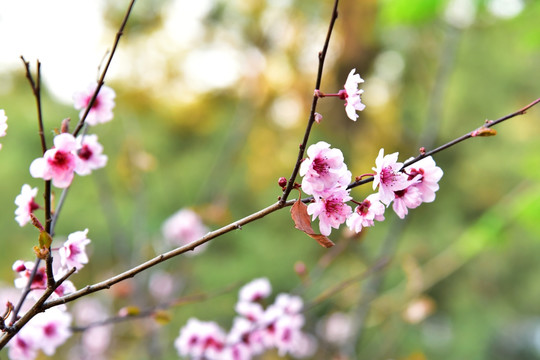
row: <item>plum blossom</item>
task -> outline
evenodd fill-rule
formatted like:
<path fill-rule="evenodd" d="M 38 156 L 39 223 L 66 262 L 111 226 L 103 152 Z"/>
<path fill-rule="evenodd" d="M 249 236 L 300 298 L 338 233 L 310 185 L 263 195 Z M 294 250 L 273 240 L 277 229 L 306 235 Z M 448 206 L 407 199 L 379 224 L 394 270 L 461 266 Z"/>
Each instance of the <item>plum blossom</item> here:
<path fill-rule="evenodd" d="M 191 317 L 185 326 L 180 331 L 180 335 L 176 340 L 174 344 L 178 352 L 182 356 L 189 356 L 195 359 L 218 359 L 225 347 L 226 335 L 222 329 L 215 322 L 203 322 Z"/>
<path fill-rule="evenodd" d="M 419 206 L 422 202 L 422 195 L 419 189 L 413 185 L 401 190 L 395 191 L 395 198 L 392 207 L 398 216 L 402 219 L 407 215 L 409 208 L 415 208 Z"/>
<path fill-rule="evenodd" d="M 9 359 L 14 360 L 33 360 L 37 357 L 38 353 L 38 349 L 37 340 L 32 328 L 31 328 L 29 324 L 20 330 L 8 344 L 8 353 Z"/>
<path fill-rule="evenodd" d="M 414 164 L 405 168 L 405 172 L 409 175 L 409 181 L 419 175 L 419 181 L 411 186 L 413 186 L 418 188 L 421 194 L 422 202 L 433 202 L 435 198 L 435 193 L 439 188 L 438 182 L 442 178 L 443 174 L 442 169 L 438 167 L 432 157 L 430 156 L 420 160 Z M 409 161 L 414 158 L 411 158 L 406 161 Z"/>
<path fill-rule="evenodd" d="M 353 198 L 349 196 L 349 191 L 342 188 L 338 188 L 329 196 L 325 198 L 318 198 L 315 202 L 308 205 L 307 209 L 307 213 L 312 216 L 312 221 L 319 217 L 319 228 L 322 235 L 329 236 L 332 228 L 338 229 L 341 224 L 344 223 L 352 212 L 352 208 L 345 203 Z"/>
<path fill-rule="evenodd" d="M 385 207 L 379 200 L 379 194 L 375 193 L 368 196 L 361 204 L 357 206 L 352 214 L 347 219 L 346 223 L 349 228 L 356 233 L 359 233 L 363 227 L 369 227 L 374 225 L 374 220 L 381 221 L 385 220 L 384 215 Z"/>
<path fill-rule="evenodd" d="M 72 319 L 70 314 L 57 308 L 52 308 L 35 316 L 29 324 L 34 328 L 35 333 L 39 340 L 36 345 L 47 355 L 52 356 L 55 352 L 57 347 L 63 344 L 71 335 L 70 326 Z"/>
<path fill-rule="evenodd" d="M 398 156 L 397 152 L 392 154 L 384 155 L 384 149 L 380 149 L 379 155 L 376 159 L 376 165 L 373 169 L 375 172 L 373 184 L 374 191 L 379 186 L 379 200 L 386 205 L 389 205 L 394 199 L 394 192 L 404 189 L 417 181 L 417 176 L 410 180 L 409 180 L 407 175 L 399 171 L 402 167 L 403 163 L 397 162 Z"/>
<path fill-rule="evenodd" d="M 80 161 L 76 170 L 79 175 L 86 175 L 90 174 L 92 170 L 96 170 L 105 166 L 108 160 L 107 156 L 102 154 L 103 150 L 103 146 L 98 141 L 97 135 L 93 134 L 83 136 L 79 135 L 77 138 L 78 149 L 76 153 Z"/>
<path fill-rule="evenodd" d="M 87 245 L 92 241 L 87 238 L 88 228 L 83 231 L 78 231 L 70 234 L 67 239 L 62 246 L 58 251 L 60 256 L 60 260 L 63 267 L 68 270 L 74 268 L 80 270 L 89 260 L 85 250 L 86 245 Z"/>
<path fill-rule="evenodd" d="M 166 220 L 162 226 L 162 232 L 165 239 L 169 241 L 172 245 L 179 246 L 188 244 L 204 236 L 208 232 L 208 228 L 203 223 L 200 217 L 193 211 L 189 209 L 181 209 Z M 193 253 L 197 253 L 206 247 L 203 245 L 196 248 Z"/>
<path fill-rule="evenodd" d="M 65 188 L 69 186 L 73 180 L 75 168 L 78 166 L 79 158 L 73 153 L 77 147 L 76 139 L 69 133 L 62 133 L 54 137 L 54 147 L 48 150 L 44 153 L 43 157 L 35 159 L 30 166 L 30 172 L 33 177 L 38 178 L 42 178 L 45 180 L 52 180 L 53 185 L 59 188 Z"/>
<path fill-rule="evenodd" d="M 345 100 L 345 108 L 347 115 L 351 120 L 356 121 L 358 117 L 356 111 L 361 111 L 365 109 L 365 105 L 361 101 L 361 95 L 364 91 L 362 89 L 358 89 L 358 84 L 363 83 L 364 81 L 359 74 L 353 74 L 357 69 L 352 69 L 349 74 L 345 83 L 344 88 L 345 90 L 340 91 L 340 97 Z"/>
<path fill-rule="evenodd" d="M 348 185 L 352 176 L 345 163 L 342 152 L 338 148 L 331 149 L 329 144 L 323 141 L 310 145 L 307 151 L 308 158 L 303 161 L 300 167 L 299 174 L 303 176 L 302 185 L 302 189 L 306 194 L 324 197 L 328 196 L 336 187 Z"/>
<path fill-rule="evenodd" d="M 100 89 L 92 107 L 87 116 L 85 122 L 91 125 L 96 125 L 100 123 L 104 123 L 112 120 L 113 116 L 112 110 L 115 105 L 114 99 L 116 95 L 113 89 L 104 85 Z M 97 83 L 91 83 L 85 90 L 75 93 L 73 96 L 74 106 L 76 110 L 81 109 L 80 118 L 82 118 L 97 87 Z"/>
<path fill-rule="evenodd" d="M 270 282 L 267 278 L 259 278 L 253 280 L 247 284 L 242 287 L 239 292 L 239 300 L 243 302 L 257 302 L 267 297 L 271 294 L 272 290 Z"/>
<path fill-rule="evenodd" d="M 35 266 L 35 262 L 23 262 L 22 260 L 18 260 L 12 265 L 13 270 L 19 274 L 18 278 L 13 281 L 16 288 L 21 289 L 25 288 L 31 276 L 33 270 Z M 36 272 L 33 278 L 30 289 L 32 290 L 31 297 L 37 300 L 43 293 L 47 286 L 47 275 L 45 266 L 41 266 Z M 51 299 L 57 298 L 77 290 L 71 281 L 65 280 L 61 285 L 56 288 L 55 292 L 51 295 Z M 60 278 L 66 273 L 60 269 L 55 275 L 56 279 Z"/>
<path fill-rule="evenodd" d="M 71 315 L 64 310 L 57 308 L 52 308 L 40 313 L 30 320 L 27 325 L 23 327 L 10 343 L 8 343 L 9 349 L 9 358 L 13 360 L 34 360 L 37 356 L 40 349 L 47 355 L 53 356 L 58 346 L 62 345 L 71 335 L 70 327 L 71 321 Z"/>
<path fill-rule="evenodd" d="M 6 136 L 6 131 L 8 126 L 7 123 L 7 116 L 5 115 L 5 111 L 2 109 L 0 109 L 0 137 L 2 137 Z M 0 149 L 2 148 L 2 144 L 0 144 Z"/>
<path fill-rule="evenodd" d="M 21 189 L 21 193 L 15 198 L 15 203 L 18 207 L 15 211 L 15 219 L 21 227 L 27 224 L 31 219 L 31 214 L 37 209 L 41 207 L 34 201 L 38 191 L 38 188 L 31 188 L 29 184 L 24 184 Z"/>

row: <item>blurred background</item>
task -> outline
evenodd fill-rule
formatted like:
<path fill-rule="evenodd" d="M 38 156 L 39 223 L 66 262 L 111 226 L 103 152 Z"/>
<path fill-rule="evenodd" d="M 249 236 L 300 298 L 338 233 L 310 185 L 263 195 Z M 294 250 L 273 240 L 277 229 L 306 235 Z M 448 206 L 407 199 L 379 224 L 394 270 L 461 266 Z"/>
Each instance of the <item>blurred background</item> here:
<path fill-rule="evenodd" d="M 85 359 L 175 359 L 174 339 L 189 317 L 218 321 L 225 330 L 231 327 L 239 287 L 256 277 L 268 277 L 274 291 L 300 294 L 307 305 L 305 331 L 317 336 L 318 348 L 312 359 L 540 359 L 540 154 L 540 108 L 533 108 L 526 114 L 499 125 L 495 137 L 471 139 L 434 157 L 444 171 L 436 201 L 412 210 L 404 221 L 388 210 L 384 221 L 354 237 L 344 227 L 330 236 L 337 245 L 328 251 L 294 227 L 287 208 L 212 241 L 200 255 L 177 257 L 133 279 L 70 305 L 76 319 L 97 320 L 117 314 L 122 307 L 152 308 L 164 300 L 205 293 L 205 300 L 187 301 L 170 309 L 158 321 L 151 318 L 104 327 L 89 338 L 77 332 L 54 358 Z M 73 181 L 57 227 L 55 241 L 60 242 L 70 233 L 89 228 L 91 262 L 71 280 L 79 287 L 102 280 L 172 248 L 161 235 L 163 222 L 182 207 L 194 210 L 212 231 L 273 203 L 281 193 L 277 178 L 290 175 L 308 118 L 320 51 L 326 34 L 333 2 L 306 0 L 149 0 L 137 2 L 105 83 L 117 92 L 114 121 L 89 129 L 97 134 L 109 159 L 107 167 Z M 521 0 L 342 0 L 327 58 L 321 90 L 330 93 L 339 91 L 352 67 L 365 79 L 363 101 L 367 106 L 355 123 L 346 117 L 342 101 L 329 97 L 318 102 L 323 121 L 314 127 L 309 144 L 322 140 L 341 149 L 354 176 L 370 172 L 381 146 L 388 153 L 399 151 L 401 161 L 417 154 L 419 147 L 434 148 L 478 127 L 487 119 L 495 119 L 518 110 L 540 96 L 540 2 Z M 111 45 L 129 1 L 5 1 L 0 1 L 0 107 L 6 111 L 9 126 L 0 155 L 2 167 L 0 273 L 4 288 L 13 285 L 12 263 L 18 259 L 31 260 L 38 233 L 29 225 L 21 229 L 14 220 L 14 201 L 24 183 L 39 187 L 38 198 L 42 204 L 43 182 L 29 176 L 28 166 L 41 155 L 34 98 L 24 75 L 21 54 L 35 67 L 35 59 L 42 61 L 44 119 L 49 143 L 63 118 L 79 119 L 70 96 L 97 78 L 99 66 Z M 148 290 L 150 285 L 172 277 L 174 285 L 166 294 Z M 352 190 L 352 197 L 361 200 L 372 192 L 371 184 Z M 383 258 L 389 264 L 365 277 L 357 278 Z M 277 353 L 266 353 L 262 359 L 278 359 Z M 343 285 L 329 297 L 324 291 Z"/>

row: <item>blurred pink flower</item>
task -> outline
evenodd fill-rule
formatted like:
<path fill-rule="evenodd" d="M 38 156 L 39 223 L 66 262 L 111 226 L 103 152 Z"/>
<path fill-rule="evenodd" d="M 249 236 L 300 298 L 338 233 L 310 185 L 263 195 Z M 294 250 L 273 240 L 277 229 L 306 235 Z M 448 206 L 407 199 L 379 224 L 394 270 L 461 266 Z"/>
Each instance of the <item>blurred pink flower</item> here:
<path fill-rule="evenodd" d="M 384 215 L 385 207 L 379 200 L 379 193 L 369 195 L 360 205 L 358 205 L 355 209 L 353 213 L 349 217 L 346 222 L 349 228 L 356 233 L 359 233 L 363 227 L 369 227 L 374 225 L 374 220 L 380 221 L 384 221 Z"/>
<path fill-rule="evenodd" d="M 365 106 L 361 101 L 361 95 L 364 91 L 362 89 L 358 89 L 358 84 L 363 83 L 364 81 L 359 74 L 353 74 L 357 69 L 352 69 L 349 74 L 347 78 L 346 82 L 344 86 L 345 91 L 341 95 L 345 100 L 345 108 L 347 115 L 351 120 L 355 121 L 358 117 L 355 111 L 360 111 L 364 110 Z"/>
<path fill-rule="evenodd" d="M 191 317 L 185 326 L 180 330 L 180 334 L 174 344 L 180 356 L 189 356 L 194 359 L 217 359 L 224 349 L 225 347 L 226 336 L 222 329 L 214 322 L 203 322 Z"/>
<path fill-rule="evenodd" d="M 74 268 L 78 270 L 82 268 L 89 260 L 86 251 L 85 247 L 92 241 L 87 238 L 88 228 L 83 231 L 78 231 L 70 234 L 67 239 L 59 250 L 58 250 L 62 266 L 67 270 Z"/>
<path fill-rule="evenodd" d="M 337 187 L 348 185 L 352 176 L 345 163 L 342 152 L 338 148 L 331 149 L 328 143 L 321 141 L 310 146 L 307 151 L 308 157 L 301 163 L 299 174 L 303 176 L 302 185 L 302 190 L 307 194 L 317 196 L 326 197 Z"/>
<path fill-rule="evenodd" d="M 318 198 L 315 202 L 308 205 L 307 209 L 307 213 L 312 216 L 312 221 L 319 217 L 319 228 L 322 235 L 329 236 L 332 228 L 338 229 L 341 224 L 344 223 L 352 212 L 352 208 L 345 203 L 353 198 L 349 196 L 349 192 L 343 188 L 338 188 L 331 195 L 325 198 Z"/>
<path fill-rule="evenodd" d="M 261 300 L 269 296 L 272 290 L 270 282 L 267 278 L 257 278 L 248 283 L 241 288 L 239 292 L 239 302 L 256 302 Z"/>
<path fill-rule="evenodd" d="M 109 87 L 103 85 L 100 90 L 92 107 L 85 121 L 88 125 L 96 125 L 100 123 L 104 123 L 112 120 L 113 114 L 112 110 L 115 105 L 114 99 L 116 95 L 114 91 Z M 84 115 L 86 109 L 97 87 L 97 83 L 91 83 L 84 91 L 76 92 L 73 96 L 74 105 L 75 109 L 81 109 L 80 118 Z"/>
<path fill-rule="evenodd" d="M 37 339 L 30 326 L 27 325 L 21 329 L 17 335 L 8 343 L 8 351 L 9 359 L 14 360 L 33 360 L 37 357 L 38 353 Z"/>
<path fill-rule="evenodd" d="M 7 123 L 7 116 L 5 115 L 5 111 L 2 109 L 0 109 L 0 137 L 2 137 L 6 136 L 6 131 L 8 126 Z M 2 144 L 0 144 L 0 149 L 2 148 Z"/>
<path fill-rule="evenodd" d="M 35 316 L 28 325 L 34 328 L 38 340 L 37 345 L 46 355 L 51 356 L 55 353 L 57 347 L 63 344 L 71 335 L 70 325 L 72 318 L 70 314 L 57 308 L 51 308 Z"/>
<path fill-rule="evenodd" d="M 52 180 L 53 185 L 59 188 L 65 188 L 69 186 L 73 180 L 75 168 L 77 167 L 79 159 L 73 153 L 77 147 L 76 139 L 69 133 L 62 133 L 54 137 L 54 147 L 46 151 L 43 157 L 35 159 L 30 166 L 30 172 L 33 177 L 38 178 L 42 178 L 45 180 Z"/>
<path fill-rule="evenodd" d="M 194 211 L 187 209 L 181 209 L 166 220 L 162 227 L 162 232 L 165 239 L 175 246 L 183 246 L 199 239 L 208 233 L 208 228 L 203 224 L 201 219 Z M 193 253 L 199 253 L 205 246 L 203 245 L 196 248 Z"/>
<path fill-rule="evenodd" d="M 21 227 L 25 225 L 30 222 L 31 218 L 30 214 L 35 210 L 39 208 L 39 206 L 34 200 L 38 192 L 38 188 L 31 188 L 28 184 L 24 184 L 21 189 L 21 193 L 15 198 L 15 203 L 18 207 L 15 211 L 15 219 Z"/>
<path fill-rule="evenodd" d="M 107 156 L 102 154 L 103 150 L 103 146 L 98 141 L 97 135 L 91 134 L 92 135 L 78 136 L 77 139 L 78 149 L 76 153 L 78 157 L 81 161 L 79 161 L 76 171 L 78 175 L 86 175 L 90 174 L 92 170 L 96 170 L 105 166 L 108 160 Z"/>

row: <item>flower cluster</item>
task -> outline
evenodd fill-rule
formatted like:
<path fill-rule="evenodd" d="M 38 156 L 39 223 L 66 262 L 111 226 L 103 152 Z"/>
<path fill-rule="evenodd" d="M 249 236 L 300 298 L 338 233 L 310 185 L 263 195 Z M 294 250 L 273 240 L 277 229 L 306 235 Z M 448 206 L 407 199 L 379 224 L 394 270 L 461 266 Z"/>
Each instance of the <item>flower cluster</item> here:
<path fill-rule="evenodd" d="M 107 161 L 107 156 L 102 154 L 103 147 L 97 141 L 97 135 L 79 136 L 77 139 L 72 135 L 68 133 L 62 133 L 54 137 L 54 147 L 46 151 L 43 156 L 34 160 L 30 166 L 30 174 L 36 178 L 42 178 L 45 180 L 52 180 L 53 185 L 59 188 L 65 188 L 69 187 L 74 177 L 75 172 L 80 175 L 88 175 L 91 171 L 105 166 Z"/>
<path fill-rule="evenodd" d="M 272 305 L 264 308 L 262 302 L 271 294 L 271 287 L 269 281 L 265 278 L 254 280 L 243 287 L 240 292 L 236 310 L 239 316 L 234 319 L 233 325 L 228 334 L 216 323 L 200 321 L 194 318 L 189 319 L 187 323 L 180 331 L 180 336 L 175 340 L 175 345 L 180 355 L 194 359 L 221 360 L 249 360 L 261 354 L 270 349 L 277 349 L 280 356 L 287 354 L 298 358 L 310 356 L 316 347 L 315 340 L 301 331 L 304 321 L 302 313 L 303 301 L 298 297 L 287 294 L 279 294 Z"/>
<path fill-rule="evenodd" d="M 53 355 L 57 347 L 64 343 L 71 334 L 70 328 L 71 318 L 64 305 L 52 308 L 34 317 L 14 338 L 9 344 L 9 355 L 11 360 L 32 360 L 36 358 L 40 349 L 48 356 Z M 88 229 L 70 234 L 67 239 L 58 250 L 60 260 L 60 264 L 54 263 L 53 267 L 55 280 L 60 278 L 73 268 L 80 270 L 88 261 L 85 247 L 91 242 L 87 237 Z M 30 301 L 37 301 L 47 288 L 47 273 L 44 265 L 35 270 L 36 263 L 17 260 L 12 267 L 19 276 L 14 282 L 16 288 L 25 289 L 31 278 L 30 291 Z M 71 280 L 64 280 L 51 295 L 51 300 L 77 291 Z"/>
<path fill-rule="evenodd" d="M 347 218 L 352 213 L 352 209 L 345 203 L 352 199 L 349 195 L 349 191 L 347 187 L 351 180 L 351 172 L 347 169 L 342 152 L 338 149 L 331 149 L 328 143 L 322 141 L 310 146 L 307 151 L 309 157 L 302 162 L 299 173 L 303 177 L 302 184 L 302 188 L 305 193 L 314 196 L 315 202 L 309 205 L 307 210 L 308 214 L 313 216 L 313 220 L 319 217 L 320 230 L 323 235 L 328 236 L 331 232 L 331 228 L 338 228 Z"/>
<path fill-rule="evenodd" d="M 59 188 L 65 188 L 69 187 L 76 173 L 81 176 L 90 174 L 94 170 L 104 167 L 107 162 L 107 156 L 102 154 L 103 148 L 97 139 L 97 135 L 81 135 L 76 138 L 70 134 L 62 126 L 63 132 L 54 137 L 54 147 L 46 151 L 43 156 L 34 160 L 30 166 L 30 172 L 33 177 L 52 181 L 53 185 Z M 85 120 L 87 124 L 94 125 L 110 121 L 113 117 L 114 98 L 116 93 L 110 88 L 102 86 Z M 93 83 L 85 91 L 74 93 L 74 105 L 76 109 L 81 109 L 80 117 L 82 118 L 98 85 Z"/>
<path fill-rule="evenodd" d="M 307 209 L 308 214 L 312 216 L 312 220 L 319 219 L 319 228 L 322 235 L 328 236 L 333 228 L 338 229 L 341 224 L 346 223 L 351 230 L 357 233 L 365 227 L 373 226 L 375 221 L 384 221 L 385 208 L 392 203 L 392 208 L 400 218 L 404 218 L 409 209 L 417 207 L 423 202 L 432 202 L 439 187 L 438 182 L 444 174 L 431 157 L 427 157 L 403 169 L 403 163 L 398 162 L 398 153 L 384 156 L 384 149 L 381 149 L 376 161 L 373 185 L 374 190 L 378 188 L 378 192 L 370 195 L 361 202 L 354 201 L 347 187 L 351 179 L 351 174 L 344 162 L 342 152 L 338 149 L 331 149 L 329 144 L 321 141 L 309 147 L 307 151 L 308 157 L 302 162 L 299 173 L 302 177 L 302 189 L 306 194 L 313 195 L 315 201 L 309 205 Z M 346 203 L 350 201 L 357 204 L 354 210 Z"/>

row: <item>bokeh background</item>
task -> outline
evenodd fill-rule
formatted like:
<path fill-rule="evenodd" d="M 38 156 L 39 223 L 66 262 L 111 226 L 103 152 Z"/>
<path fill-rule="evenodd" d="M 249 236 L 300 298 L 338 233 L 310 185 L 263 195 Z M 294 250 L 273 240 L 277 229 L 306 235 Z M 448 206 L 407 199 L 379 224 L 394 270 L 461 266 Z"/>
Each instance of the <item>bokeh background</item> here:
<path fill-rule="evenodd" d="M 150 296 L 148 288 L 156 273 L 173 275 L 176 286 L 169 299 L 196 294 L 208 294 L 204 300 L 187 301 L 168 310 L 169 321 L 146 319 L 108 326 L 103 359 L 178 359 L 172 343 L 189 317 L 217 321 L 226 329 L 231 328 L 238 287 L 254 278 L 268 277 L 277 292 L 295 292 L 308 304 L 305 330 L 318 338 L 319 347 L 313 359 L 540 359 L 540 155 L 540 108 L 533 108 L 526 114 L 497 126 L 497 137 L 471 139 L 434 157 L 445 173 L 435 202 L 413 209 L 403 222 L 389 210 L 384 221 L 354 237 L 345 230 L 331 232 L 336 246 L 328 251 L 294 228 L 287 208 L 217 239 L 200 255 L 178 257 L 110 290 L 70 305 L 75 313 L 102 307 L 93 318 L 115 315 L 122 307 L 152 308 L 164 300 Z M 308 117 L 317 67 L 317 55 L 324 41 L 333 2 L 308 0 L 150 0 L 137 2 L 106 81 L 117 93 L 114 121 L 91 129 L 98 136 L 110 160 L 106 168 L 74 180 L 57 227 L 57 242 L 72 232 L 89 228 L 91 262 L 71 280 L 79 287 L 104 279 L 171 248 L 160 233 L 164 220 L 181 208 L 193 208 L 212 230 L 274 203 L 281 192 L 276 179 L 290 175 Z M 540 96 L 540 2 L 531 0 L 342 0 L 326 63 L 321 91 L 338 92 L 352 67 L 365 79 L 363 100 L 367 106 L 356 123 L 347 119 L 340 99 L 321 99 L 318 111 L 325 117 L 311 135 L 310 144 L 323 140 L 341 149 L 354 176 L 370 172 L 379 149 L 400 153 L 401 161 L 417 154 L 420 146 L 430 149 L 522 107 Z M 14 220 L 14 200 L 24 182 L 43 190 L 42 182 L 29 176 L 28 165 L 40 154 L 35 105 L 19 56 L 23 55 L 34 66 L 36 57 L 42 62 L 44 115 L 49 143 L 63 118 L 79 119 L 70 96 L 94 79 L 127 7 L 128 1 L 4 1 L 0 2 L 0 105 L 8 116 L 8 135 L 2 139 L 1 228 L 0 275 L 5 288 L 13 285 L 12 262 L 32 258 L 38 232 L 29 225 L 21 229 Z M 83 335 L 77 333 L 54 358 L 82 358 Z M 373 191 L 370 185 L 354 189 L 352 195 L 359 200 Z M 365 277 L 357 278 L 383 258 L 389 264 Z M 321 293 L 344 285 L 320 301 Z M 307 271 L 299 275 L 294 266 L 305 265 Z M 263 359 L 277 359 L 277 353 L 267 353 Z M 329 322 L 344 331 L 334 334 Z"/>

